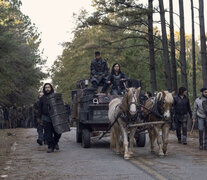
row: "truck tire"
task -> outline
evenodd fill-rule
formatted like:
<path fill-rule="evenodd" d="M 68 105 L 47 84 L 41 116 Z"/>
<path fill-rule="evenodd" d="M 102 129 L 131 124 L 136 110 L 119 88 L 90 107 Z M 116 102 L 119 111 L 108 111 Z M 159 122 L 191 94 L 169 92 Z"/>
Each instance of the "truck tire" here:
<path fill-rule="evenodd" d="M 83 129 L 82 132 L 82 147 L 85 148 L 89 148 L 90 146 L 90 133 L 89 129 Z"/>
<path fill-rule="evenodd" d="M 76 134 L 76 141 L 77 143 L 81 143 L 82 141 L 82 133 L 80 127 L 79 123 L 78 125 L 77 123 Z"/>
<path fill-rule="evenodd" d="M 136 141 L 137 147 L 144 147 L 146 142 L 146 134 L 145 133 L 141 133 L 137 136 Z"/>

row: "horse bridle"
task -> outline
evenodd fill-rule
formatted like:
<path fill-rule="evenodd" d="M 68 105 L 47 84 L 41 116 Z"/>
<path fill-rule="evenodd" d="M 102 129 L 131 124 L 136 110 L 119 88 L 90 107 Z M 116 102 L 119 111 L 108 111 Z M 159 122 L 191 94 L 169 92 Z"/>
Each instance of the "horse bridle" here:
<path fill-rule="evenodd" d="M 163 116 L 164 112 L 164 106 L 165 102 L 163 101 L 165 101 L 163 97 L 161 100 L 157 102 L 158 104 L 158 109 L 159 107 L 158 111 L 160 110 L 160 112 L 158 112 L 161 116 Z"/>
<path fill-rule="evenodd" d="M 136 110 L 135 115 L 131 116 L 130 114 L 130 119 L 134 121 L 137 119 L 139 111 L 139 107 L 138 109 L 139 105 L 138 103 L 135 95 L 136 93 L 135 89 L 133 89 L 132 94 L 132 98 L 134 98 L 135 102 L 128 103 L 128 99 L 127 98 L 128 110 L 129 114 L 133 113 L 130 111 L 130 106 L 134 104 L 135 105 L 137 109 Z"/>

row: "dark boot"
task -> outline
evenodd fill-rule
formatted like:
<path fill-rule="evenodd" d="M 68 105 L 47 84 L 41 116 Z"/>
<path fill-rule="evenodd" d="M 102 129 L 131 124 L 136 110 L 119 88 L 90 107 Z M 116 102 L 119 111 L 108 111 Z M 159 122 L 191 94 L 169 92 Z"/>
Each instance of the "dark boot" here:
<path fill-rule="evenodd" d="M 203 150 L 203 145 L 200 145 L 199 148 L 201 150 Z"/>
<path fill-rule="evenodd" d="M 101 91 L 101 93 L 106 93 L 108 86 L 108 85 L 109 84 L 105 83 Z"/>
<path fill-rule="evenodd" d="M 176 134 L 178 139 L 178 143 L 181 143 L 181 125 L 180 121 L 177 121 L 176 124 Z"/>
<path fill-rule="evenodd" d="M 199 149 L 202 150 L 203 150 L 203 131 L 201 130 L 199 130 L 199 145 L 200 143 Z"/>
<path fill-rule="evenodd" d="M 51 153 L 54 152 L 54 148 L 48 148 L 47 153 Z"/>
<path fill-rule="evenodd" d="M 185 136 L 183 136 L 182 141 L 183 144 L 186 145 L 187 145 L 187 137 Z"/>
<path fill-rule="evenodd" d="M 43 145 L 42 141 L 38 139 L 37 138 L 37 142 L 39 145 Z"/>
<path fill-rule="evenodd" d="M 99 88 L 98 87 L 98 83 L 95 81 L 92 82 L 92 87 L 95 89 Z"/>
<path fill-rule="evenodd" d="M 59 150 L 59 145 L 57 143 L 55 146 L 56 151 L 57 150 Z"/>

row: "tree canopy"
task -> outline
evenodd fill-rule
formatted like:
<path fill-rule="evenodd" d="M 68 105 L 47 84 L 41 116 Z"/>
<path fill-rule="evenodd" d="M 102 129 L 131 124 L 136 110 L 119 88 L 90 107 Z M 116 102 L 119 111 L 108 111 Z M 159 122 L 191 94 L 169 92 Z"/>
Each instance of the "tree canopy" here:
<path fill-rule="evenodd" d="M 23 14 L 20 9 L 21 5 L 21 1 L 17 0 L 1 0 L 0 3 L 0 65 L 0 104 L 11 106 L 12 105 L 20 105 L 33 103 L 37 97 L 37 93 L 40 85 L 40 81 L 45 75 L 41 70 L 41 65 L 43 65 L 45 61 L 41 58 L 42 52 L 38 49 L 41 42 L 40 35 L 36 27 L 31 21 L 28 16 Z"/>
<path fill-rule="evenodd" d="M 154 56 L 155 65 L 154 69 L 156 69 L 157 90 L 162 90 L 169 89 L 167 81 L 174 81 L 176 80 L 178 87 L 183 85 L 181 69 L 180 52 L 181 47 L 180 42 L 180 36 L 179 32 L 170 31 L 174 33 L 175 45 L 175 64 L 176 71 L 168 70 L 167 72 L 166 67 L 171 68 L 172 61 L 168 53 L 172 51 L 170 38 L 169 34 L 166 41 L 167 45 L 163 46 L 163 37 L 157 27 L 153 27 L 153 31 L 147 31 L 149 28 L 149 13 L 157 13 L 157 6 L 153 9 L 133 0 L 93 0 L 93 6 L 96 7 L 96 11 L 90 15 L 84 10 L 76 16 L 76 27 L 74 31 L 74 37 L 72 41 L 63 43 L 63 51 L 62 55 L 58 57 L 53 66 L 52 71 L 52 80 L 58 91 L 63 92 L 66 101 L 70 100 L 71 95 L 70 91 L 76 88 L 76 82 L 82 79 L 89 78 L 90 72 L 90 65 L 91 61 L 94 57 L 94 52 L 98 50 L 101 51 L 102 56 L 107 62 L 110 68 L 114 62 L 120 63 L 122 71 L 129 77 L 142 80 L 143 90 L 152 90 L 152 77 L 151 71 L 152 65 L 150 59 L 150 50 L 154 50 Z M 192 66 L 192 37 L 189 35 L 185 35 L 186 67 L 186 75 L 188 80 L 189 94 L 192 98 L 192 81 L 193 77 Z M 199 55 L 200 45 L 198 41 L 195 41 L 196 47 L 196 67 L 198 90 L 202 85 L 202 78 L 201 80 L 202 68 L 201 59 Z M 154 41 L 154 45 L 149 51 L 149 35 L 152 35 L 151 41 Z M 167 62 L 163 56 L 163 50 L 169 45 L 168 49 L 165 52 L 165 56 L 169 58 Z M 173 73 L 177 72 L 172 76 L 168 73 Z M 165 23 L 163 28 L 168 28 Z"/>

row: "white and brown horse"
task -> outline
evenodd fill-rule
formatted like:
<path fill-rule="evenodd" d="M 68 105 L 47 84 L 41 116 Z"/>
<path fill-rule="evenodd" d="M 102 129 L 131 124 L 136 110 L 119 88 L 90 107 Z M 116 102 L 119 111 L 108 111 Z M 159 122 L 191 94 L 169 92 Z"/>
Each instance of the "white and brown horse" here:
<path fill-rule="evenodd" d="M 153 127 L 147 131 L 149 131 L 149 136 L 151 144 L 151 152 L 155 152 L 154 147 L 154 143 L 157 138 L 157 142 L 159 149 L 159 154 L 160 156 L 167 155 L 168 136 L 169 132 L 171 115 L 171 109 L 173 102 L 173 97 L 174 93 L 175 92 L 171 93 L 167 91 L 160 91 L 162 92 L 158 92 L 156 97 L 150 98 L 146 101 L 145 105 L 144 114 L 146 116 L 145 121 L 148 122 L 159 121 L 163 121 L 166 123 L 162 124 L 153 125 Z M 160 131 L 162 132 L 162 136 L 161 138 Z"/>
<path fill-rule="evenodd" d="M 123 98 L 121 97 L 113 99 L 110 103 L 109 106 L 108 116 L 111 123 L 112 125 L 114 122 L 114 124 L 111 129 L 111 134 L 110 147 L 115 149 L 116 153 L 119 154 L 121 153 L 120 142 L 120 137 L 122 136 L 124 152 L 124 157 L 125 159 L 129 159 L 133 153 L 134 137 L 134 133 L 135 135 L 136 128 L 132 128 L 128 129 L 127 126 L 129 122 L 128 120 L 130 119 L 137 118 L 138 111 L 137 106 L 139 102 L 139 96 L 141 88 L 131 88 L 127 89 L 125 94 Z M 129 139 L 129 143 L 128 140 L 128 130 L 130 130 Z"/>

